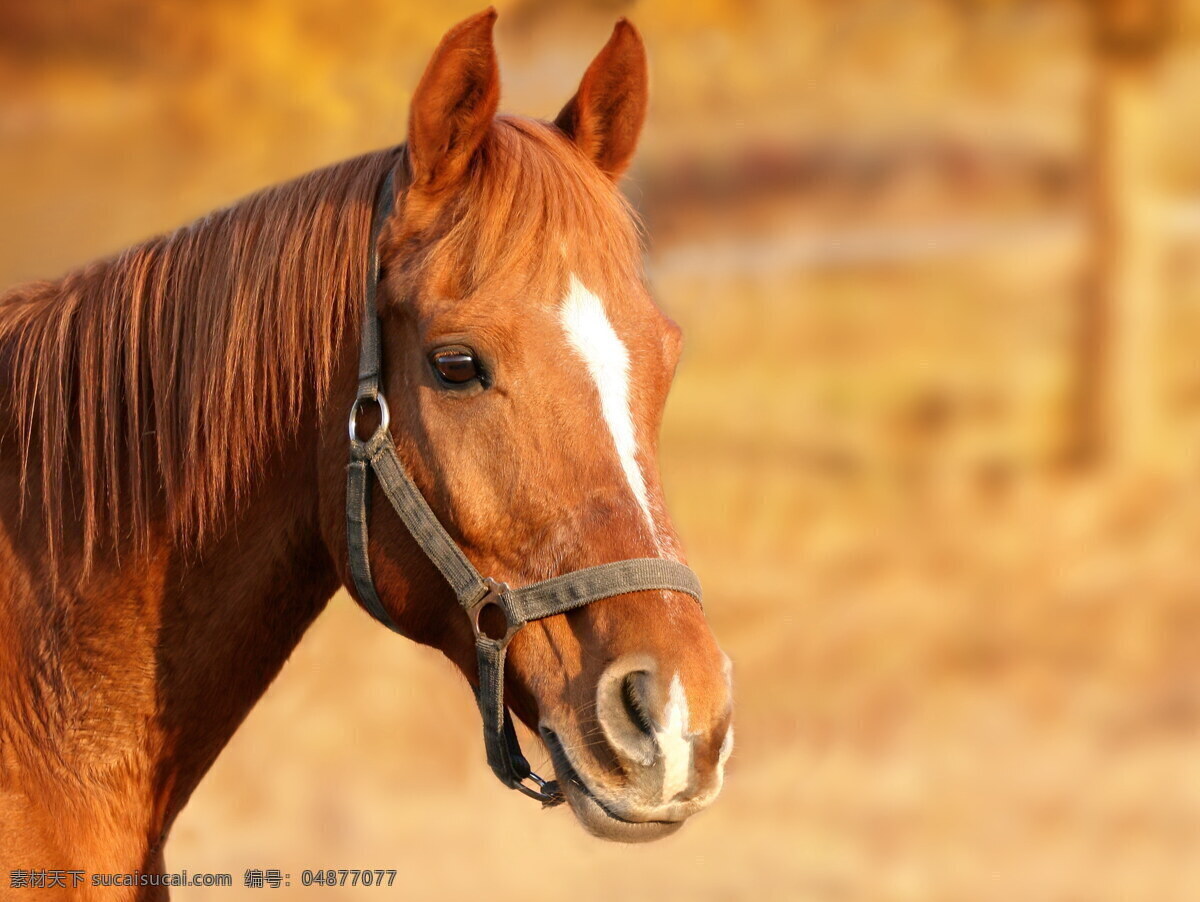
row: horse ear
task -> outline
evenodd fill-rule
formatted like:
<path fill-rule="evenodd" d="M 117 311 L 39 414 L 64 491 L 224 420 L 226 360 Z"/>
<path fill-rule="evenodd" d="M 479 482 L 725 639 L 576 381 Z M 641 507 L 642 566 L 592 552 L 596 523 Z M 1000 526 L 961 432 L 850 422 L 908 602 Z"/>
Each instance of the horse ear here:
<path fill-rule="evenodd" d="M 648 103 L 648 71 L 645 47 L 639 34 L 632 24 L 622 17 L 617 23 L 609 40 L 588 68 L 576 93 L 559 114 L 554 123 L 603 171 L 615 180 L 622 174 L 631 160 L 645 119 Z"/>
<path fill-rule="evenodd" d="M 414 187 L 435 190 L 454 184 L 461 178 L 490 126 L 497 110 L 499 97 L 499 75 L 492 35 L 496 11 L 490 8 L 459 23 L 447 32 L 432 57 L 414 93 L 409 116 L 408 147 Z"/>

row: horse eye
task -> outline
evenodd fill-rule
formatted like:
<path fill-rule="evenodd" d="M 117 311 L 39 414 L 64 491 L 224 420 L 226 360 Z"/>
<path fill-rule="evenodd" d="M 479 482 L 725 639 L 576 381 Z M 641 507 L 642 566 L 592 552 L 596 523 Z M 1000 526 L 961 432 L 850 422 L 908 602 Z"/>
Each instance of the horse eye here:
<path fill-rule="evenodd" d="M 468 348 L 451 348 L 435 351 L 431 356 L 431 363 L 439 375 L 445 382 L 457 385 L 465 384 L 478 378 L 480 374 L 478 366 L 473 354 Z"/>

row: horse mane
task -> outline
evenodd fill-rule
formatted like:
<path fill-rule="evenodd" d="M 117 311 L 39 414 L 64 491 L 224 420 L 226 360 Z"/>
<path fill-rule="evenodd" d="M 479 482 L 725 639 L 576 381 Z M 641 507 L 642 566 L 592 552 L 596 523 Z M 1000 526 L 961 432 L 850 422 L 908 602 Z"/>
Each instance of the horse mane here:
<path fill-rule="evenodd" d="M 9 415 L 20 445 L 22 506 L 33 490 L 39 493 L 52 560 L 59 553 L 67 514 L 80 523 L 86 570 L 100 541 L 119 547 L 129 536 L 145 542 L 160 503 L 177 537 L 201 537 L 213 527 L 226 507 L 246 489 L 255 460 L 263 453 L 264 437 L 287 435 L 306 403 L 320 403 L 328 391 L 337 352 L 365 283 L 366 249 L 375 191 L 395 152 L 379 152 L 350 160 L 265 190 L 174 231 L 69 274 L 59 281 L 19 286 L 0 299 L 0 356 L 10 368 Z"/>
<path fill-rule="evenodd" d="M 22 510 L 35 492 L 41 503 L 52 571 L 62 550 L 65 523 L 75 521 L 81 534 L 84 573 L 91 567 L 98 545 L 119 548 L 131 540 L 146 548 L 158 517 L 163 515 L 175 541 L 196 548 L 246 492 L 266 444 L 293 433 L 302 414 L 323 409 L 344 338 L 359 323 L 372 211 L 378 184 L 388 168 L 405 157 L 403 148 L 360 156 L 262 191 L 226 208 L 54 281 L 19 286 L 0 298 L 0 369 L 11 370 L 7 416 L 17 435 L 21 459 Z M 637 221 L 620 192 L 553 127 L 533 120 L 500 117 L 486 137 L 439 247 L 460 260 L 469 279 L 478 279 L 514 260 L 562 260 L 552 249 L 574 238 L 588 243 L 590 257 L 613 278 L 640 278 Z"/>

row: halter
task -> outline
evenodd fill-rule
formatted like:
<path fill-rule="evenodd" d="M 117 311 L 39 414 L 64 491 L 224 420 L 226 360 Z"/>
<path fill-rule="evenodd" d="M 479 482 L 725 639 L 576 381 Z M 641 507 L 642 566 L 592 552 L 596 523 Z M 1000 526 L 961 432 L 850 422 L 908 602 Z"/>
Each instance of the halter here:
<path fill-rule="evenodd" d="M 390 412 L 381 389 L 380 325 L 376 306 L 379 275 L 378 237 L 394 205 L 393 176 L 390 171 L 381 184 L 373 211 L 362 327 L 357 394 L 349 415 L 350 460 L 347 478 L 347 534 L 349 569 L 359 601 L 373 617 L 394 631 L 400 632 L 378 597 L 370 570 L 368 528 L 371 473 L 419 546 L 442 574 L 467 614 L 474 633 L 478 668 L 477 702 L 482 718 L 487 761 L 495 774 L 505 784 L 551 807 L 564 799 L 556 781 L 547 781 L 534 774 L 522 752 L 503 696 L 505 651 L 513 636 L 528 622 L 559 614 L 607 597 L 646 590 L 674 590 L 701 599 L 701 589 L 696 575 L 682 563 L 658 558 L 629 559 L 581 569 L 517 589 L 481 576 L 446 531 L 402 465 L 389 432 Z M 371 437 L 362 441 L 357 434 L 357 416 L 366 402 L 373 402 L 380 408 L 380 423 Z M 502 612 L 507 626 L 501 638 L 490 636 L 481 626 L 481 615 L 492 605 Z"/>

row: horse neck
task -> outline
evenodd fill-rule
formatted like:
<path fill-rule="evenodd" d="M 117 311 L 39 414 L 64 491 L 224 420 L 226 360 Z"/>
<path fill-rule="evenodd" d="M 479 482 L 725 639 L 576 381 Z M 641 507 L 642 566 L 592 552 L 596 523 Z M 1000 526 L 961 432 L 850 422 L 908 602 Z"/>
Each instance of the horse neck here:
<path fill-rule="evenodd" d="M 163 772 L 173 774 L 172 807 L 176 811 L 276 675 L 302 636 L 337 588 L 337 576 L 318 525 L 314 439 L 308 443 L 306 467 L 297 467 L 299 455 L 287 449 L 263 463 L 269 470 L 228 527 L 195 558 L 175 553 L 169 587 L 162 595 L 162 627 L 159 631 L 159 720 L 165 735 L 175 737 L 165 745 L 158 765 Z"/>
<path fill-rule="evenodd" d="M 262 460 L 259 476 L 220 529 L 197 551 L 183 551 L 168 533 L 154 535 L 146 552 L 103 560 L 83 582 L 53 591 L 39 573 L 37 529 L 20 529 L 15 505 L 0 492 L 0 626 L 7 648 L 0 651 L 0 693 L 15 701 L 0 705 L 0 784 L 19 785 L 50 818 L 57 804 L 70 831 L 65 848 L 77 847 L 90 804 L 117 848 L 130 849 L 130 836 L 160 838 L 248 711 L 263 694 L 302 635 L 336 589 L 336 574 L 317 525 L 316 426 L 304 429 Z M 0 482 L 15 481 L 13 457 L 0 454 Z M 93 860 L 106 860 L 107 850 L 96 847 Z M 115 826 L 113 812 L 121 812 L 125 822 Z"/>

